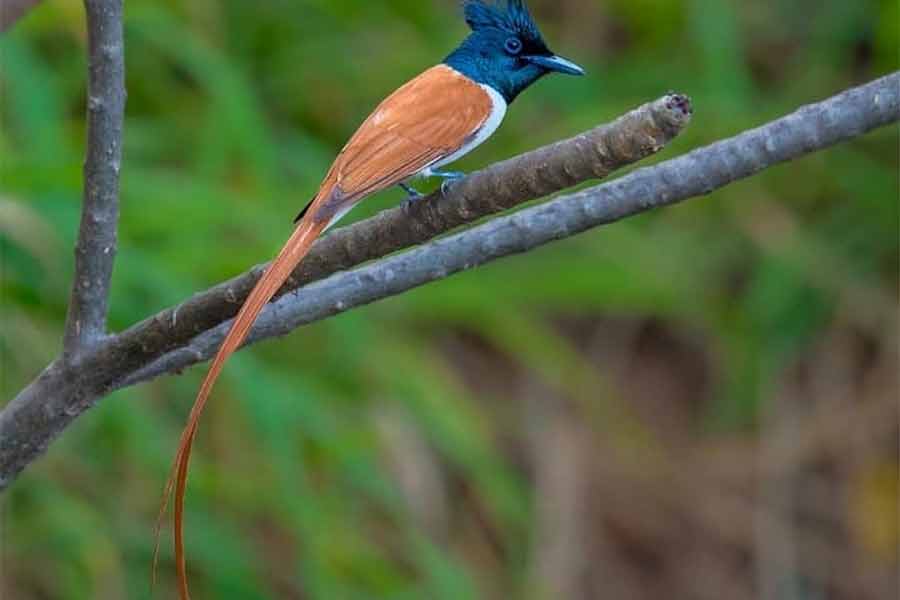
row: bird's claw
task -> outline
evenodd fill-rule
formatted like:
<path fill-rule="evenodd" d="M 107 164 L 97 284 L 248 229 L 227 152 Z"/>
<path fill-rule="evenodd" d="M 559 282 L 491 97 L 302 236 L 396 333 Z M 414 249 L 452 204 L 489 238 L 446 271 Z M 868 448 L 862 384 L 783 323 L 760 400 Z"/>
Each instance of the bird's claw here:
<path fill-rule="evenodd" d="M 462 179 L 465 177 L 465 174 L 460 172 L 452 172 L 441 175 L 445 178 L 441 183 L 440 189 L 442 196 L 447 196 L 455 185 Z"/>
<path fill-rule="evenodd" d="M 408 215 L 409 211 L 413 204 L 426 197 L 410 185 L 401 182 L 400 186 L 407 194 L 405 199 L 401 203 L 402 210 Z"/>
<path fill-rule="evenodd" d="M 451 179 L 446 179 L 441 182 L 440 189 L 442 196 L 446 197 L 449 193 L 453 185 L 455 180 Z"/>
<path fill-rule="evenodd" d="M 421 199 L 425 197 L 423 194 L 416 192 L 415 194 L 411 193 L 401 202 L 401 210 L 409 217 L 413 205 L 420 201 Z"/>

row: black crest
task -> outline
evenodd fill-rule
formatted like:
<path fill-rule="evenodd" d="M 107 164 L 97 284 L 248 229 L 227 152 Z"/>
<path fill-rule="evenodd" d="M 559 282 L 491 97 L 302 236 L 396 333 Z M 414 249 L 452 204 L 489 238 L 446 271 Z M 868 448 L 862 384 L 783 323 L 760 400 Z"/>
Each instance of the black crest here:
<path fill-rule="evenodd" d="M 490 2 L 486 0 L 464 0 L 463 5 L 465 20 L 473 31 L 478 31 L 484 29 L 497 29 L 518 35 L 534 42 L 542 42 L 542 38 L 535 22 L 523 0 L 498 0 Z"/>

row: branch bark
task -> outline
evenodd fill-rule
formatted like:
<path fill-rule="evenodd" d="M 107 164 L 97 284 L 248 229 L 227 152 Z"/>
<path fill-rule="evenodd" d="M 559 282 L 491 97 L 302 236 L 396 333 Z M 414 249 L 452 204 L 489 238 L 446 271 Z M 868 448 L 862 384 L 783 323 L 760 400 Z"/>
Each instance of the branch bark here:
<path fill-rule="evenodd" d="M 84 167 L 84 183 L 81 222 L 75 253 L 75 269 L 63 343 L 64 356 L 71 357 L 105 337 L 109 299 L 109 290 L 117 244 L 117 230 L 119 211 L 119 175 L 122 153 L 122 135 L 125 103 L 123 26 L 122 21 L 123 0 L 85 0 L 88 36 L 87 147 Z"/>
<path fill-rule="evenodd" d="M 319 240 L 280 291 L 281 295 L 316 280 L 429 240 L 460 226 L 592 179 L 600 179 L 619 169 L 656 153 L 679 134 L 690 121 L 691 105 L 685 95 L 669 94 L 653 102 L 645 104 L 610 123 L 569 138 L 500 162 L 473 173 L 452 187 L 446 195 L 436 192 L 406 208 L 389 209 L 367 220 L 334 231 Z M 166 353 L 187 344 L 199 333 L 209 330 L 234 316 L 266 267 L 260 265 L 247 272 L 197 295 L 126 330 L 116 340 L 116 350 L 125 369 L 146 365 Z"/>
<path fill-rule="evenodd" d="M 641 168 L 621 178 L 514 213 L 387 258 L 316 281 L 275 301 L 261 314 L 246 344 L 286 334 L 298 327 L 474 267 L 649 210 L 707 194 L 764 169 L 834 145 L 900 119 L 900 71 L 858 88 L 851 89 L 823 102 L 803 107 L 791 114 L 763 126 L 650 167 Z M 177 372 L 213 356 L 231 323 L 227 321 L 195 337 L 189 344 L 166 354 L 114 384 L 116 389 L 144 381 L 165 373 Z"/>
<path fill-rule="evenodd" d="M 690 120 L 690 102 L 683 96 L 671 94 L 637 109 L 609 124 L 494 165 L 471 175 L 452 188 L 445 198 L 435 194 L 413 205 L 408 211 L 393 208 L 367 220 L 331 233 L 318 242 L 282 290 L 282 294 L 309 282 L 419 243 L 457 226 L 589 179 L 605 176 L 616 169 L 639 160 L 663 148 Z M 178 356 L 200 358 L 191 344 L 196 336 L 232 318 L 262 272 L 262 265 L 193 297 L 95 345 L 84 352 L 58 358 L 0 412 L 0 491 L 78 416 L 134 375 L 168 354 L 187 350 Z"/>
<path fill-rule="evenodd" d="M 514 159 L 523 171 L 510 170 L 510 160 L 492 167 L 463 181 L 446 199 L 421 202 L 408 217 L 396 209 L 332 234 L 318 243 L 314 260 L 307 259 L 286 292 L 263 312 L 248 342 L 284 334 L 297 327 L 487 262 L 655 208 L 706 194 L 766 168 L 830 146 L 900 120 L 900 73 L 895 73 L 816 104 L 806 106 L 784 118 L 653 167 L 640 169 L 622 178 L 509 215 L 349 271 L 337 273 L 295 291 L 296 285 L 416 242 L 440 232 L 430 228 L 432 222 L 453 227 L 482 206 L 505 208 L 511 203 L 496 200 L 550 193 L 558 176 L 562 184 L 572 181 L 564 162 L 558 170 L 548 168 L 556 156 L 548 150 L 541 161 Z M 259 273 L 258 269 L 217 287 L 174 309 L 169 309 L 104 342 L 73 365 L 55 361 L 0 413 L 0 490 L 8 485 L 72 420 L 110 391 L 184 368 L 209 357 L 217 347 L 234 312 Z M 626 146 L 634 138 L 626 128 L 617 131 Z M 564 148 L 557 148 L 559 155 L 568 156 Z M 607 156 L 598 149 L 595 156 Z M 142 351 L 142 343 L 152 351 Z"/>

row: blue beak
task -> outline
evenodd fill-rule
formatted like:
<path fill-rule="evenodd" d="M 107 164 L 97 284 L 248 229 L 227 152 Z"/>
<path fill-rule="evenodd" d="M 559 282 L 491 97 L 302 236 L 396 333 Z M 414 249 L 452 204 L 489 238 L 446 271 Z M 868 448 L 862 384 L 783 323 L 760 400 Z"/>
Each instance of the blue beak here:
<path fill-rule="evenodd" d="M 550 71 L 579 76 L 584 75 L 585 71 L 580 66 L 569 60 L 557 55 L 544 56 L 538 55 L 524 57 L 528 61 L 545 69 Z"/>

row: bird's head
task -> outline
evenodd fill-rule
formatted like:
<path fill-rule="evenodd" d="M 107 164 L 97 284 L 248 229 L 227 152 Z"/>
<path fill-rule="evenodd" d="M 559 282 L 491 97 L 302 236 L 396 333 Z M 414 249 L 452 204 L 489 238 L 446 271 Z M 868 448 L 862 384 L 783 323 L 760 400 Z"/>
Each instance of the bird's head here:
<path fill-rule="evenodd" d="M 475 81 L 489 85 L 500 92 L 509 103 L 522 91 L 544 75 L 553 72 L 575 75 L 584 75 L 584 70 L 574 63 L 553 53 L 547 46 L 535 22 L 523 0 L 463 0 L 464 19 L 473 31 L 444 62 Z"/>

